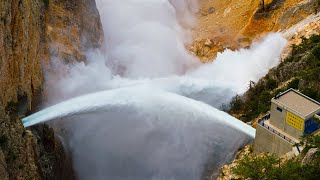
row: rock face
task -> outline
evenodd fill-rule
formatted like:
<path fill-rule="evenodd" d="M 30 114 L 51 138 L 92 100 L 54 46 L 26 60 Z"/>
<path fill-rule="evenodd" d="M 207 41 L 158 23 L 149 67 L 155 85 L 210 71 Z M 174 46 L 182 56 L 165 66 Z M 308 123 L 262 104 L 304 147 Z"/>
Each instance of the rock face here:
<path fill-rule="evenodd" d="M 32 129 L 32 131 L 24 129 L 19 118 L 15 116 L 16 113 L 10 110 L 11 114 L 5 114 L 4 110 L 0 107 L 0 179 L 22 179 L 20 180 L 29 179 L 35 180 L 38 179 L 48 179 L 52 180 L 67 179 L 75 179 L 73 173 L 71 161 L 66 154 L 60 141 L 57 140 L 52 129 L 45 125 L 40 125 Z"/>
<path fill-rule="evenodd" d="M 217 180 L 226 180 L 235 179 L 239 179 L 241 178 L 234 174 L 233 175 L 232 168 L 233 168 L 237 166 L 239 161 L 241 160 L 245 157 L 253 154 L 253 146 L 251 145 L 245 147 L 237 153 L 235 158 L 230 164 L 226 165 L 224 165 L 221 169 L 218 177 Z"/>
<path fill-rule="evenodd" d="M 278 25 L 280 29 L 285 29 L 288 27 L 290 27 L 290 25 L 295 24 L 302 20 L 307 16 L 316 12 L 317 12 L 318 6 L 318 1 L 316 0 L 308 0 L 304 1 L 294 5 L 287 8 L 280 17 L 278 21 L 277 20 L 277 25 Z"/>
<path fill-rule="evenodd" d="M 99 13 L 96 7 L 95 0 L 78 0 L 74 1 L 70 0 L 66 1 L 64 0 L 51 0 L 48 9 L 48 13 L 46 19 L 47 25 L 47 29 L 46 36 L 50 51 L 50 55 L 58 58 L 67 62 L 81 61 L 85 61 L 85 56 L 84 51 L 91 48 L 95 48 L 99 47 L 102 43 L 103 39 L 103 33 Z"/>
<path fill-rule="evenodd" d="M 21 1 L 17 0 L 1 0 L 0 5 L 0 85 L 0 103 L 4 108 L 8 102 L 17 102 L 18 97 L 27 96 L 31 104 L 32 94 L 38 89 L 40 89 L 42 81 L 42 73 L 40 61 L 42 48 L 41 35 L 43 32 L 41 20 L 43 18 L 44 10 L 42 1 L 38 0 L 25 0 Z"/>
<path fill-rule="evenodd" d="M 193 43 L 189 49 L 194 55 L 200 58 L 201 62 L 205 63 L 210 61 L 211 60 L 216 57 L 217 53 L 223 51 L 224 48 L 219 44 L 209 39 L 204 39 L 206 40 L 197 41 Z"/>
<path fill-rule="evenodd" d="M 6 114 L 2 108 L 0 110 L 0 160 L 1 164 L 0 169 L 1 175 L 3 179 L 41 179 L 40 171 L 36 157 L 35 142 L 32 133 L 29 131 L 25 130 L 21 124 L 21 121 L 17 118 L 11 117 Z"/>
<path fill-rule="evenodd" d="M 319 4 L 317 0 L 265 0 L 265 10 L 262 9 L 260 4 L 262 0 L 240 0 L 218 1 L 200 0 L 200 9 L 198 15 L 199 24 L 194 31 L 194 39 L 196 40 L 192 46 L 198 47 L 195 52 L 192 48 L 192 52 L 206 62 L 212 61 L 217 52 L 222 52 L 225 48 L 232 49 L 237 49 L 249 46 L 253 40 L 257 39 L 267 33 L 272 32 L 283 31 L 295 25 L 310 15 L 319 12 Z M 215 47 L 211 47 L 212 51 L 204 44 L 208 38 L 211 40 Z"/>
<path fill-rule="evenodd" d="M 45 179 L 55 180 L 59 180 L 63 179 L 70 180 L 76 179 L 73 170 L 72 162 L 70 157 L 64 149 L 60 139 L 55 136 L 53 129 L 46 125 L 42 124 L 37 126 L 32 129 L 32 131 L 34 138 L 37 143 L 35 151 L 36 151 L 36 156 L 38 160 L 38 166 L 41 171 L 42 178 Z"/>
<path fill-rule="evenodd" d="M 62 143 L 48 126 L 42 125 L 26 130 L 21 123 L 21 118 L 30 110 L 37 105 L 37 97 L 43 90 L 43 67 L 50 67 L 50 57 L 55 56 L 67 63 L 77 61 L 85 61 L 85 51 L 91 48 L 99 47 L 102 43 L 103 37 L 103 33 L 98 10 L 94 0 L 1 0 L 0 3 L 0 180 L 15 179 L 21 180 L 28 179 L 36 180 L 39 179 L 75 179 L 72 169 L 71 161 L 64 150 Z"/>
<path fill-rule="evenodd" d="M 8 180 L 9 179 L 9 175 L 6 169 L 7 169 L 7 165 L 5 159 L 5 157 L 2 151 L 0 151 L 0 179 L 4 180 Z"/>
<path fill-rule="evenodd" d="M 99 47 L 102 43 L 103 39 L 103 33 L 98 10 L 94 0 L 52 0 L 48 1 L 40 0 L 2 0 L 0 3 L 0 96 L 0 105 L 6 107 L 9 102 L 17 102 L 19 98 L 27 97 L 29 107 L 31 107 L 32 97 L 35 93 L 41 89 L 43 78 L 41 62 L 48 62 L 50 56 L 56 56 L 68 62 L 73 61 L 84 61 L 85 57 L 84 53 L 87 49 Z"/>
<path fill-rule="evenodd" d="M 44 12 L 44 4 L 39 0 L 26 0 L 22 1 L 16 0 L 2 0 L 0 3 L 0 90 L 0 160 L 1 163 L 0 168 L 1 179 L 41 179 L 41 174 L 36 157 L 35 144 L 33 136 L 31 132 L 24 129 L 20 121 L 17 117 L 9 116 L 9 112 L 4 111 L 8 104 L 16 103 L 19 99 L 25 107 L 31 108 L 32 97 L 35 92 L 41 88 L 42 80 L 43 79 L 41 65 L 40 61 L 43 48 L 41 38 L 44 32 L 42 20 Z"/>
<path fill-rule="evenodd" d="M 317 9 L 319 8 L 319 3 L 315 0 L 289 0 L 285 1 L 281 0 L 275 0 L 270 3 L 266 5 L 266 11 L 257 10 L 253 15 L 248 23 L 245 28 L 241 31 L 242 36 L 248 37 L 252 39 L 259 35 L 272 31 L 278 31 L 285 30 L 296 24 L 305 18 L 312 14 L 317 13 Z"/>
<path fill-rule="evenodd" d="M 307 153 L 303 159 L 302 162 L 304 164 L 305 164 L 312 162 L 315 158 L 316 160 L 317 155 L 316 157 L 316 153 L 317 153 L 320 151 L 316 148 L 311 148 Z"/>

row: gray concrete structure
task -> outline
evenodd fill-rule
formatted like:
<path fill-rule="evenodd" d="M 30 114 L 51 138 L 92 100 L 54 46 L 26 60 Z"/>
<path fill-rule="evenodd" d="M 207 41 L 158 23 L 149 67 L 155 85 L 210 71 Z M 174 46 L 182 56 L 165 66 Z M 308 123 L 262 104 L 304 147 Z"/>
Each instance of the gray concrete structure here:
<path fill-rule="evenodd" d="M 279 156 L 283 155 L 294 149 L 300 152 L 299 148 L 295 146 L 299 141 L 302 135 L 306 133 L 312 133 L 316 131 L 320 128 L 317 123 L 316 125 L 312 119 L 320 117 L 320 103 L 312 99 L 293 89 L 289 89 L 283 93 L 279 94 L 271 100 L 271 105 L 270 114 L 260 119 L 257 125 L 256 132 L 256 136 L 254 148 L 255 152 L 258 153 L 266 152 L 273 153 Z"/>
<path fill-rule="evenodd" d="M 258 126 L 257 124 L 256 130 L 260 133 L 258 134 L 260 135 L 256 136 L 254 148 L 255 153 L 259 154 L 260 153 L 272 153 L 276 154 L 280 156 L 285 154 L 288 152 L 292 151 L 292 150 L 294 147 L 294 145 L 283 138 L 279 136 L 274 133 L 271 133 L 270 131 L 259 124 Z"/>
<path fill-rule="evenodd" d="M 270 123 L 282 130 L 284 130 L 285 122 L 286 121 L 283 121 L 286 117 L 287 112 L 285 108 L 282 106 L 277 105 L 274 103 L 271 104 L 270 114 L 273 116 L 270 116 Z M 278 107 L 282 108 L 283 112 L 279 112 L 277 109 L 277 107 Z"/>

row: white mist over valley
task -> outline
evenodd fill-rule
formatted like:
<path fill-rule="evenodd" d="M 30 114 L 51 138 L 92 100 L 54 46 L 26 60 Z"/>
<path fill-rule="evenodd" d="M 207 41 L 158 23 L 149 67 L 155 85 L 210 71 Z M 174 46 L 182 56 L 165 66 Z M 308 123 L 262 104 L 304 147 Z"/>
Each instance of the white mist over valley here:
<path fill-rule="evenodd" d="M 221 111 L 221 107 L 228 104 L 235 95 L 244 93 L 247 89 L 250 81 L 256 82 L 272 68 L 280 63 L 280 55 L 287 42 L 280 33 L 272 33 L 254 43 L 248 48 L 235 51 L 227 50 L 219 54 L 211 63 L 203 64 L 185 47 L 192 42 L 192 29 L 197 23 L 195 16 L 198 9 L 197 2 L 192 0 L 97 0 L 97 6 L 100 14 L 104 32 L 104 45 L 100 48 L 87 51 L 87 63 L 63 64 L 58 58 L 54 62 L 54 69 L 65 72 L 64 77 L 57 77 L 56 73 L 46 72 L 48 95 L 47 108 L 24 119 L 24 125 L 28 126 L 52 120 L 52 125 L 68 133 L 60 133 L 67 148 L 71 154 L 76 174 L 78 179 L 143 180 L 189 180 L 202 179 L 209 166 L 216 173 L 222 165 L 232 159 L 237 150 L 253 140 L 255 129 Z M 53 85 L 51 79 L 55 79 Z"/>

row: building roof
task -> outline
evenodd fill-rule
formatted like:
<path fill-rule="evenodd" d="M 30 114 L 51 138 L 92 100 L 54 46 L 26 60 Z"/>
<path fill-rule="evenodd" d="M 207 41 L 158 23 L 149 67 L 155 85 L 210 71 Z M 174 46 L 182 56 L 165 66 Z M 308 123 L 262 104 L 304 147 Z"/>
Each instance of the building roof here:
<path fill-rule="evenodd" d="M 296 115 L 301 115 L 305 117 L 309 116 L 310 114 L 314 113 L 319 110 L 320 110 L 320 103 L 293 89 L 290 89 L 286 91 L 285 92 L 278 95 L 274 98 L 271 100 L 286 107 L 292 110 L 297 113 L 299 113 Z"/>

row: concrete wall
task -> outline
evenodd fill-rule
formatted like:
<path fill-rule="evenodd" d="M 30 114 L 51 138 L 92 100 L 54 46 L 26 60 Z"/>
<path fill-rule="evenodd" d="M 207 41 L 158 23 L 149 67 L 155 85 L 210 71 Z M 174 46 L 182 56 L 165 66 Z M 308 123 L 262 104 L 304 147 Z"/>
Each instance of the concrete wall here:
<path fill-rule="evenodd" d="M 277 155 L 277 156 L 281 156 L 291 151 L 293 147 L 291 143 L 288 142 L 279 136 L 271 132 L 259 124 L 257 124 L 256 131 L 256 136 L 254 146 L 254 151 L 256 154 L 270 152 L 268 153 L 273 153 Z"/>
<path fill-rule="evenodd" d="M 271 124 L 278 128 L 282 130 L 284 130 L 286 116 L 287 112 L 283 107 L 279 106 L 272 102 L 271 104 L 270 115 L 271 113 L 270 120 L 270 124 Z M 280 107 L 282 110 L 282 112 L 278 111 L 277 108 L 278 107 Z"/>
<path fill-rule="evenodd" d="M 293 127 L 286 123 L 285 122 L 284 131 L 285 132 L 291 136 L 299 140 L 303 134 L 303 131 L 301 131 Z"/>
<path fill-rule="evenodd" d="M 286 123 L 286 116 L 288 111 L 283 107 L 276 104 L 272 102 L 271 106 L 270 115 L 271 113 L 270 120 L 270 124 L 271 124 L 287 133 L 293 137 L 297 139 L 301 139 L 299 138 L 303 135 L 303 131 L 301 131 L 297 129 Z M 282 112 L 278 111 L 276 107 L 280 107 L 282 110 Z"/>

